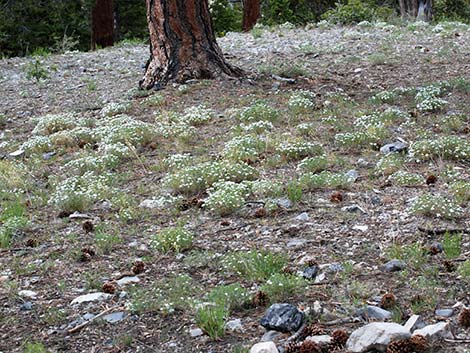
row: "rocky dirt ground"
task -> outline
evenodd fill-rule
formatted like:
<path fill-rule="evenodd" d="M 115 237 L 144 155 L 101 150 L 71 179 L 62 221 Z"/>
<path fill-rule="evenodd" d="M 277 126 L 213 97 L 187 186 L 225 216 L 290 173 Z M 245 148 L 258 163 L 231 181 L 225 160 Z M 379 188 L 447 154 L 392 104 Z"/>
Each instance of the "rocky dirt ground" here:
<path fill-rule="evenodd" d="M 446 328 L 428 339 L 428 352 L 469 352 L 470 332 L 460 314 L 470 305 L 470 136 L 470 28 L 461 24 L 399 26 L 364 23 L 357 27 L 259 28 L 249 34 L 229 34 L 218 41 L 229 60 L 247 71 L 249 79 L 237 80 L 195 81 L 147 92 L 136 90 L 148 55 L 148 46 L 127 44 L 90 53 L 70 53 L 34 58 L 16 58 L 0 60 L 0 244 L 0 352 L 246 352 L 266 334 L 259 322 L 271 303 L 291 303 L 303 313 L 306 322 L 329 333 L 339 329 L 349 334 L 374 320 L 404 324 L 416 313 L 422 326 L 445 321 Z M 181 177 L 186 164 L 197 166 L 206 162 L 219 162 L 250 169 L 249 176 L 228 176 L 229 180 L 256 179 L 266 182 L 241 193 L 233 184 L 217 203 L 212 181 Z M 201 318 L 206 311 L 215 318 L 214 287 L 226 292 L 236 287 L 232 306 L 225 305 L 221 321 Z M 281 333 L 268 333 L 282 352 L 293 332 Z M 171 226 L 180 234 L 164 248 L 159 240 Z M 36 120 L 44 115 L 74 113 L 72 117 Z M 381 148 L 390 142 L 404 151 L 387 153 Z M 345 352 L 352 346 L 331 345 L 323 350 Z M 245 145 L 232 143 L 239 136 L 250 136 Z M 185 109 L 203 104 L 205 108 L 186 115 Z M 305 166 L 298 166 L 304 158 L 320 158 Z M 221 322 L 223 334 L 213 334 Z M 185 243 L 181 238 L 188 234 L 193 239 Z M 391 270 L 390 259 L 399 265 Z M 69 163 L 80 159 L 80 166 Z M 301 351 L 291 345 L 290 352 Z"/>

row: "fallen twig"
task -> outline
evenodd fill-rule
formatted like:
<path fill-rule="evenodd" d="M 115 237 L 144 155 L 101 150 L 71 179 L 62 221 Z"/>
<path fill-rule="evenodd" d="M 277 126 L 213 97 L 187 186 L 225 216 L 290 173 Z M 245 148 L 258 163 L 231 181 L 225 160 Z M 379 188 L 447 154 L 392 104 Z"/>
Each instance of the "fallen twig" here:
<path fill-rule="evenodd" d="M 445 338 L 444 341 L 451 343 L 470 343 L 470 338 L 456 339 L 451 339 Z"/>
<path fill-rule="evenodd" d="M 362 321 L 360 318 L 356 317 L 348 317 L 350 318 L 345 318 L 337 319 L 332 321 L 321 323 L 320 324 L 320 325 L 331 326 L 343 324 L 352 323 L 358 323 Z"/>
<path fill-rule="evenodd" d="M 94 321 L 99 318 L 112 311 L 119 309 L 123 309 L 123 307 L 121 306 L 115 306 L 106 309 L 95 316 L 89 320 L 68 330 L 68 333 L 72 333 L 76 332 L 80 330 Z"/>
<path fill-rule="evenodd" d="M 470 229 L 458 228 L 434 228 L 436 229 L 430 228 L 426 228 L 419 226 L 418 225 L 418 230 L 429 235 L 442 235 L 448 233 L 448 234 L 465 233 L 470 233 Z"/>

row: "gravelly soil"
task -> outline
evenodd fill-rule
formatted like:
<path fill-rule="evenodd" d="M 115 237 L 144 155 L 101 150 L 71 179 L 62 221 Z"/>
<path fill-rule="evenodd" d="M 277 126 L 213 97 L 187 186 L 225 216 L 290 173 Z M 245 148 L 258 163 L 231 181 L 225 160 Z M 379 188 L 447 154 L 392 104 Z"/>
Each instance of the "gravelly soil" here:
<path fill-rule="evenodd" d="M 350 189 L 343 192 L 344 200 L 339 204 L 330 202 L 331 190 L 308 192 L 294 206 L 259 218 L 254 216 L 259 203 L 249 203 L 238 213 L 221 219 L 195 207 L 175 213 L 165 211 L 143 212 L 142 217 L 128 224 L 118 221 L 112 211 L 98 204 L 88 213 L 95 224 L 106 223 L 122 238 L 108 254 L 99 254 L 90 262 L 77 261 L 76 253 L 83 247 L 94 245 L 94 235 L 83 231 L 82 220 L 60 219 L 48 205 L 32 206 L 28 210 L 32 225 L 9 249 L 0 250 L 0 352 L 20 352 L 25 341 L 40 341 L 53 352 L 231 352 L 236 345 L 249 347 L 265 333 L 258 323 L 266 308 L 250 308 L 234 313 L 231 318 L 242 318 L 244 332 L 230 332 L 218 342 L 205 337 L 191 338 L 188 332 L 195 324 L 192 312 L 179 312 L 165 317 L 152 312 L 131 315 L 116 325 L 98 321 L 75 333 L 67 333 L 67 324 L 87 313 L 98 313 L 114 305 L 122 309 L 127 299 L 116 296 L 110 301 L 74 307 L 69 304 L 73 298 L 127 272 L 136 258 L 144 259 L 146 269 L 138 286 L 146 288 L 171 273 L 186 273 L 207 290 L 220 284 L 238 281 L 248 288 L 256 288 L 257 283 L 225 274 L 216 263 L 196 264 L 185 261 L 190 255 L 159 254 L 149 248 L 149 236 L 164 227 L 183 219 L 197 236 L 193 248 L 214 255 L 236 250 L 264 249 L 288 254 L 290 266 L 296 271 L 308 257 L 322 264 L 351 261 L 354 270 L 346 275 L 331 273 L 323 283 L 310 285 L 306 291 L 288 300 L 305 308 L 318 301 L 329 311 L 320 319 L 326 321 L 349 316 L 354 307 L 386 292 L 394 292 L 402 309 L 404 321 L 411 313 L 411 300 L 419 294 L 432 292 L 436 299 L 435 306 L 420 312 L 429 323 L 436 321 L 433 309 L 450 307 L 457 303 L 470 304 L 469 286 L 454 272 L 444 272 L 444 254 L 426 255 L 426 266 L 439 268 L 438 283 L 419 289 L 411 284 L 424 270 L 409 269 L 409 281 L 402 276 L 382 273 L 380 266 L 387 260 L 386 251 L 392 244 L 407 245 L 419 243 L 425 247 L 444 238 L 442 234 L 427 234 L 418 229 L 463 229 L 461 252 L 455 263 L 470 258 L 470 213 L 467 201 L 462 218 L 451 221 L 412 215 L 407 210 L 411 200 L 426 191 L 445 192 L 446 183 L 406 188 L 387 184 L 383 178 L 370 177 L 375 163 L 380 157 L 376 150 L 345 150 L 334 146 L 331 134 L 318 136 L 331 152 L 343 159 L 342 169 L 357 169 L 360 177 Z M 158 92 L 166 99 L 162 110 L 180 111 L 189 106 L 204 103 L 221 115 L 214 124 L 198 128 L 199 139 L 188 144 L 173 142 L 139 149 L 140 159 L 118 167 L 125 181 L 117 186 L 137 200 L 135 205 L 161 191 L 159 181 L 165 174 L 159 166 L 163 158 L 175 151 L 190 152 L 196 157 L 218 155 L 234 124 L 226 113 L 227 109 L 241 107 L 259 98 L 267 99 L 276 107 L 284 107 L 290 90 L 310 88 L 324 105 L 330 93 L 343 92 L 359 104 L 343 113 L 351 113 L 350 120 L 357 116 L 351 109 L 363 110 L 375 92 L 398 87 L 414 87 L 455 78 L 470 80 L 470 30 L 457 28 L 442 34 L 428 29 L 413 31 L 397 28 L 335 28 L 329 29 L 264 30 L 259 39 L 247 34 L 231 34 L 218 40 L 228 58 L 251 74 L 250 79 L 191 83 L 187 93 L 181 94 L 179 84 Z M 12 152 L 29 137 L 33 126 L 29 118 L 49 113 L 76 111 L 93 118 L 107 102 L 132 101 L 132 109 L 128 114 L 145 121 L 152 121 L 155 109 L 146 107 L 132 93 L 142 75 L 149 50 L 145 45 L 125 45 L 90 53 L 68 53 L 39 59 L 49 72 L 49 79 L 39 82 L 26 79 L 26 71 L 33 58 L 13 58 L 0 61 L 0 112 L 9 118 L 0 136 L 0 156 Z M 48 176 L 61 176 L 60 163 L 74 155 L 72 151 L 60 154 L 54 161 L 30 162 L 35 186 L 48 196 Z M 460 168 L 464 179 L 470 181 L 469 161 L 439 161 L 408 165 L 408 169 L 426 176 L 443 172 L 447 165 Z M 260 165 L 262 177 L 289 180 L 295 175 L 296 164 L 292 162 L 274 166 Z M 447 112 L 470 114 L 469 91 L 451 93 Z M 432 352 L 466 352 L 465 343 L 440 341 L 433 343 Z M 29 300 L 16 295 L 21 288 L 38 292 L 31 310 L 21 310 L 21 304 Z M 440 133 L 431 115 L 422 115 L 422 126 Z M 468 337 L 470 333 L 457 326 L 455 314 L 450 320 L 458 339 Z M 271 73 L 281 76 L 295 76 L 295 84 L 270 78 Z M 358 204 L 365 212 L 346 212 L 341 207 Z M 337 325 L 350 332 L 362 324 Z M 309 219 L 303 222 L 294 217 L 308 211 Z M 294 130 L 288 122 L 278 130 Z M 31 238 L 37 241 L 35 248 L 26 245 Z M 468 130 L 458 135 L 469 139 Z"/>

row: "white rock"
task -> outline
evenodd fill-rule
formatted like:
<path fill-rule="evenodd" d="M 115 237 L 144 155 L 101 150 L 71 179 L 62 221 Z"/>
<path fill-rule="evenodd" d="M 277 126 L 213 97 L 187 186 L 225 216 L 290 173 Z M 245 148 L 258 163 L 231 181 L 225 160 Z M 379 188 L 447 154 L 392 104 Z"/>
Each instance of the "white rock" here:
<path fill-rule="evenodd" d="M 449 338 L 453 337 L 450 331 L 450 326 L 448 322 L 443 321 L 435 324 L 426 326 L 421 329 L 416 330 L 413 332 L 413 336 L 417 335 L 421 335 L 427 337 L 435 338 L 436 337 L 444 337 Z"/>
<path fill-rule="evenodd" d="M 366 225 L 355 225 L 351 228 L 354 230 L 358 230 L 364 232 L 366 232 L 368 230 L 368 226 Z"/>
<path fill-rule="evenodd" d="M 9 156 L 13 157 L 17 157 L 22 155 L 26 152 L 23 150 L 19 149 L 13 152 L 9 153 Z"/>
<path fill-rule="evenodd" d="M 145 199 L 147 200 L 143 200 L 139 205 L 139 207 L 144 208 L 152 209 L 156 209 L 156 208 L 160 207 L 160 204 L 159 200 L 153 199 Z"/>
<path fill-rule="evenodd" d="M 127 285 L 127 284 L 136 283 L 140 282 L 140 279 L 136 276 L 126 276 L 128 277 L 124 277 L 116 281 L 117 284 L 121 287 Z"/>
<path fill-rule="evenodd" d="M 191 329 L 190 332 L 189 331 L 191 337 L 198 337 L 203 335 L 203 331 L 199 328 L 194 328 L 196 329 Z"/>
<path fill-rule="evenodd" d="M 310 218 L 307 212 L 304 212 L 295 217 L 296 220 L 301 221 L 308 221 Z"/>
<path fill-rule="evenodd" d="M 37 293 L 33 291 L 29 290 L 22 290 L 18 292 L 18 294 L 19 296 L 32 299 L 36 299 L 37 295 Z"/>
<path fill-rule="evenodd" d="M 305 339 L 316 343 L 320 345 L 325 345 L 330 344 L 332 340 L 331 336 L 327 335 L 317 335 L 313 336 L 310 336 Z"/>
<path fill-rule="evenodd" d="M 243 327 L 240 319 L 229 320 L 225 325 L 226 329 L 233 331 L 237 331 L 241 332 L 243 331 Z"/>
<path fill-rule="evenodd" d="M 407 321 L 404 326 L 407 329 L 411 332 L 416 328 L 416 326 L 419 322 L 420 316 L 418 315 L 412 315 Z"/>
<path fill-rule="evenodd" d="M 251 347 L 250 352 L 251 353 L 279 353 L 279 352 L 276 346 L 273 342 L 261 342 L 263 343 L 258 343 Z"/>
<path fill-rule="evenodd" d="M 394 323 L 388 323 L 376 322 L 364 326 L 354 331 L 349 338 L 346 344 L 347 350 L 357 353 L 361 352 L 365 352 L 372 349 L 375 349 L 384 353 L 388 344 L 393 341 L 398 340 L 406 339 L 411 336 L 410 331 L 398 324 Z"/>
<path fill-rule="evenodd" d="M 97 293 L 92 293 L 84 295 L 82 295 L 72 300 L 71 304 L 73 305 L 75 304 L 79 304 L 87 302 L 102 301 L 109 299 L 113 295 L 101 292 L 95 292 Z"/>

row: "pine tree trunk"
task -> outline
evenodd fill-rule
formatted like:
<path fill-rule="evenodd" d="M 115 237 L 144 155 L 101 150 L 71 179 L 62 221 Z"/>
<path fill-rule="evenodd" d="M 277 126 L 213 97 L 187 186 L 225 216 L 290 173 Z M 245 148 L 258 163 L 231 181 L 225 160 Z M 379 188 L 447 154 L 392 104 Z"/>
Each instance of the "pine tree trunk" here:
<path fill-rule="evenodd" d="M 92 10 L 92 50 L 96 49 L 96 46 L 105 47 L 112 46 L 114 43 L 114 15 L 113 0 L 96 0 L 95 4 Z"/>
<path fill-rule="evenodd" d="M 243 71 L 227 63 L 216 41 L 209 12 L 208 0 L 147 0 L 147 14 L 150 36 L 150 48 L 151 56 L 143 80 L 139 83 L 142 88 L 149 89 L 158 84 L 163 85 L 172 80 L 182 82 L 192 79 L 206 79 L 227 76 L 238 77 L 243 75 Z"/>
<path fill-rule="evenodd" d="M 402 19 L 416 19 L 424 21 L 431 21 L 432 17 L 432 0 L 399 0 L 400 12 Z"/>
<path fill-rule="evenodd" d="M 243 6 L 243 31 L 250 31 L 256 24 L 256 23 L 260 16 L 260 0 L 245 0 Z"/>

